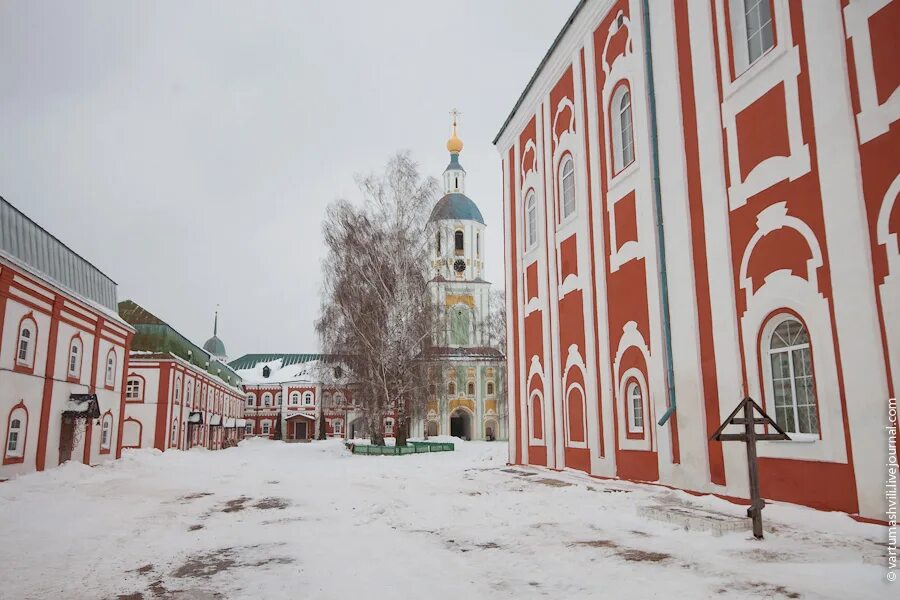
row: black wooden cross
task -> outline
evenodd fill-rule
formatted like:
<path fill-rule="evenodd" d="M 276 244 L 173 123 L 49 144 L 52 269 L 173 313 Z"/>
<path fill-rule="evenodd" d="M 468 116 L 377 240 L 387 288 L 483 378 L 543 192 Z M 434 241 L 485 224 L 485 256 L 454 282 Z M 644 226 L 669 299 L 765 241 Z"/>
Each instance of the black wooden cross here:
<path fill-rule="evenodd" d="M 741 441 L 746 443 L 751 501 L 751 505 L 746 514 L 753 519 L 753 535 L 760 540 L 763 536 L 763 529 L 761 512 L 765 504 L 760 495 L 756 446 L 756 441 L 771 441 L 790 440 L 789 436 L 777 425 L 753 399 L 745 397 L 719 427 L 710 439 L 714 441 Z M 744 433 L 724 433 L 725 428 L 731 425 L 744 425 Z M 756 433 L 756 425 L 770 425 L 777 433 Z M 754 417 L 754 409 L 760 416 Z M 743 411 L 743 417 L 736 416 Z"/>

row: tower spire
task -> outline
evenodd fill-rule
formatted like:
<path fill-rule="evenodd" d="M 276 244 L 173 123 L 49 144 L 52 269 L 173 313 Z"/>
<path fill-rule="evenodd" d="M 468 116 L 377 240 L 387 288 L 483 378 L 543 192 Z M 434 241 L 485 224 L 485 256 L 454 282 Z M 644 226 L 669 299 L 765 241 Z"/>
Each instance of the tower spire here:
<path fill-rule="evenodd" d="M 214 336 L 217 336 L 217 326 L 218 312 L 219 306 L 217 303 L 216 307 L 214 319 Z"/>

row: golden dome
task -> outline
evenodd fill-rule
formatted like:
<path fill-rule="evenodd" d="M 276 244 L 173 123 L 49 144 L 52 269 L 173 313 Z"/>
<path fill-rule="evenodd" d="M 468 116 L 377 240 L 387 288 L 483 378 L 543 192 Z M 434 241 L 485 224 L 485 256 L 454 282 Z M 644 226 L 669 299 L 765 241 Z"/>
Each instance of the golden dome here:
<path fill-rule="evenodd" d="M 456 127 L 454 123 L 452 134 L 450 138 L 447 142 L 446 146 L 449 152 L 459 154 L 463 148 L 463 143 L 457 135 L 456 131 Z"/>

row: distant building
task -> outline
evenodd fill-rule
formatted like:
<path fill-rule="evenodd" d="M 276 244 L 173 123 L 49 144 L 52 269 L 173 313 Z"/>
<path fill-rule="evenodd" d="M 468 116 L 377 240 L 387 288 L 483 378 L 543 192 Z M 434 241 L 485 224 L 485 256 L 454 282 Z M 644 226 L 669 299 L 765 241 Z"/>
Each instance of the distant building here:
<path fill-rule="evenodd" d="M 120 454 L 125 387 L 124 373 L 134 329 L 116 314 L 116 282 L 0 197 L 0 427 L 3 443 L 0 479 L 56 466 L 70 459 L 92 466 L 115 458 Z"/>
<path fill-rule="evenodd" d="M 490 317 L 490 283 L 483 278 L 485 267 L 485 223 L 477 204 L 465 194 L 466 172 L 458 160 L 464 144 L 457 135 L 455 114 L 452 133 L 447 145 L 451 160 L 443 174 L 444 194 L 435 205 L 429 219 L 429 237 L 433 241 L 431 263 L 428 267 L 432 277 L 428 284 L 433 301 L 441 310 L 444 329 L 439 333 L 436 345 L 428 349 L 425 358 L 432 366 L 432 379 L 424 415 L 412 421 L 411 432 L 413 436 L 450 435 L 466 439 L 480 440 L 506 439 L 505 358 L 498 349 L 490 345 L 487 322 Z"/>
<path fill-rule="evenodd" d="M 306 441 L 315 438 L 318 432 L 318 419 L 320 412 L 324 410 L 326 437 L 348 438 L 368 436 L 363 420 L 353 404 L 353 393 L 341 363 L 322 354 L 248 354 L 231 362 L 230 366 L 241 376 L 245 393 L 244 413 L 247 423 L 246 433 L 291 441 Z M 393 435 L 396 430 L 395 419 L 389 414 L 385 419 L 386 435 Z"/>
<path fill-rule="evenodd" d="M 884 491 L 889 398 L 896 397 L 900 376 L 900 66 L 896 52 L 900 2 L 887 0 L 827 2 L 716 0 L 692 2 L 581 0 L 494 139 L 502 160 L 506 279 L 509 302 L 510 462 L 644 481 L 737 498 L 748 498 L 747 464 L 741 443 L 711 441 L 710 436 L 745 396 L 753 397 L 792 439 L 765 442 L 758 446 L 760 487 L 764 497 L 884 520 L 887 507 Z"/>
<path fill-rule="evenodd" d="M 127 300 L 119 303 L 119 314 L 137 330 L 132 343 L 127 376 L 122 444 L 127 448 L 187 449 L 199 446 L 214 450 L 239 441 L 243 436 L 246 423 L 243 417 L 243 393 L 240 376 L 215 356 L 195 345 L 169 325 L 133 301 Z M 224 344 L 214 336 L 221 346 L 223 356 Z"/>

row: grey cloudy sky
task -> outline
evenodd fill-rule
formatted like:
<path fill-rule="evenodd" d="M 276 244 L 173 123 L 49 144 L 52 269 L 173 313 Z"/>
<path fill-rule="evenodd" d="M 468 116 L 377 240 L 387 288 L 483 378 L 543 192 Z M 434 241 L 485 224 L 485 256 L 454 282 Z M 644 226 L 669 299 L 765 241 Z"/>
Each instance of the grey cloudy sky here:
<path fill-rule="evenodd" d="M 232 358 L 247 352 L 309 352 L 318 347 L 313 328 L 319 301 L 321 220 L 326 205 L 336 197 L 356 197 L 353 175 L 380 169 L 393 151 L 409 149 L 426 174 L 440 175 L 447 163 L 448 111 L 455 106 L 463 112 L 460 133 L 465 145 L 460 161 L 468 171 L 467 194 L 479 204 L 487 224 L 488 279 L 503 286 L 500 159 L 490 142 L 577 0 L 418 0 L 285 2 L 179 1 L 89 2 L 5 1 L 0 4 L 0 194 L 118 282 L 120 299 L 133 298 L 199 344 L 210 335 L 215 303 L 221 303 L 220 333 Z"/>

